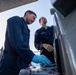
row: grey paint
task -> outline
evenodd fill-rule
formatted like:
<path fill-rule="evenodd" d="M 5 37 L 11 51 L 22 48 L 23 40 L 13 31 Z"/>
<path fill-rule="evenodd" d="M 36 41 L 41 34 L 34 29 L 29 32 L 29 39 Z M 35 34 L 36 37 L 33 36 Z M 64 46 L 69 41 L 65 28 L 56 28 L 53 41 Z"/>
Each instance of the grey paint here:
<path fill-rule="evenodd" d="M 37 0 L 0 0 L 0 12 L 2 12 L 16 7 L 27 4 L 32 2 L 39 1 Z"/>
<path fill-rule="evenodd" d="M 74 10 L 74 11 L 67 16 L 68 17 L 64 17 L 59 13 L 57 13 L 55 14 L 57 19 L 58 24 L 57 28 L 59 25 L 59 30 L 57 31 L 60 31 L 59 34 L 56 34 L 56 38 L 57 36 L 60 41 L 62 55 L 61 55 L 63 59 L 62 58 L 65 70 L 65 75 L 76 75 L 76 10 Z"/>

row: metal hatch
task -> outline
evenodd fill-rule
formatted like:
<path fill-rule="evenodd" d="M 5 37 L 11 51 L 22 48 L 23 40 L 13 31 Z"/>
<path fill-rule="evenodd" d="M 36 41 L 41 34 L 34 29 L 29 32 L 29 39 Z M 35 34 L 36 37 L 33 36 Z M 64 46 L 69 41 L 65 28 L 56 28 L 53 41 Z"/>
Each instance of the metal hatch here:
<path fill-rule="evenodd" d="M 0 12 L 2 12 L 10 9 L 13 8 L 23 5 L 33 2 L 34 2 L 39 0 L 0 0 Z"/>

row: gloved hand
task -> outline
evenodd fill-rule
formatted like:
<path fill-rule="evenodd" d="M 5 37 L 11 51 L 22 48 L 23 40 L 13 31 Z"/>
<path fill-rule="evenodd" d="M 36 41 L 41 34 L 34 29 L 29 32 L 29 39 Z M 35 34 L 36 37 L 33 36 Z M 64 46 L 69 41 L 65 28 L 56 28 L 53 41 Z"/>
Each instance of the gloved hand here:
<path fill-rule="evenodd" d="M 51 66 L 52 63 L 46 56 L 42 55 L 34 55 L 33 59 L 31 60 L 36 63 L 41 63 L 45 66 Z"/>

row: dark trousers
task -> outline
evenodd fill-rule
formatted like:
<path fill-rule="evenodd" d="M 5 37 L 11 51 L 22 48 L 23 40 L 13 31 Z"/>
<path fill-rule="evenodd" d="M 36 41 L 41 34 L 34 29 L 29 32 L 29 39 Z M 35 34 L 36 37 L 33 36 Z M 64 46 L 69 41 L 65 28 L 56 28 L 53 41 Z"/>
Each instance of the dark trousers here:
<path fill-rule="evenodd" d="M 54 52 L 53 51 L 51 52 L 46 51 L 48 50 L 44 50 L 40 53 L 43 54 L 54 64 L 55 63 L 54 56 Z"/>

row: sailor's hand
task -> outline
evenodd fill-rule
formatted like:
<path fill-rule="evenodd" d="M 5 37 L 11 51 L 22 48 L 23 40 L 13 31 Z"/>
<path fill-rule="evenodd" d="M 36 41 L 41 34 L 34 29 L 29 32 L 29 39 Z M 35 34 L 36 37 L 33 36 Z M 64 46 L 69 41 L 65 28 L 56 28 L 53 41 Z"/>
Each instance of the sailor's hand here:
<path fill-rule="evenodd" d="M 54 49 L 54 47 L 49 44 L 43 44 L 42 46 L 49 52 L 53 51 Z"/>
<path fill-rule="evenodd" d="M 31 60 L 36 63 L 41 63 L 46 66 L 51 66 L 52 62 L 44 55 L 34 55 L 33 59 Z"/>

